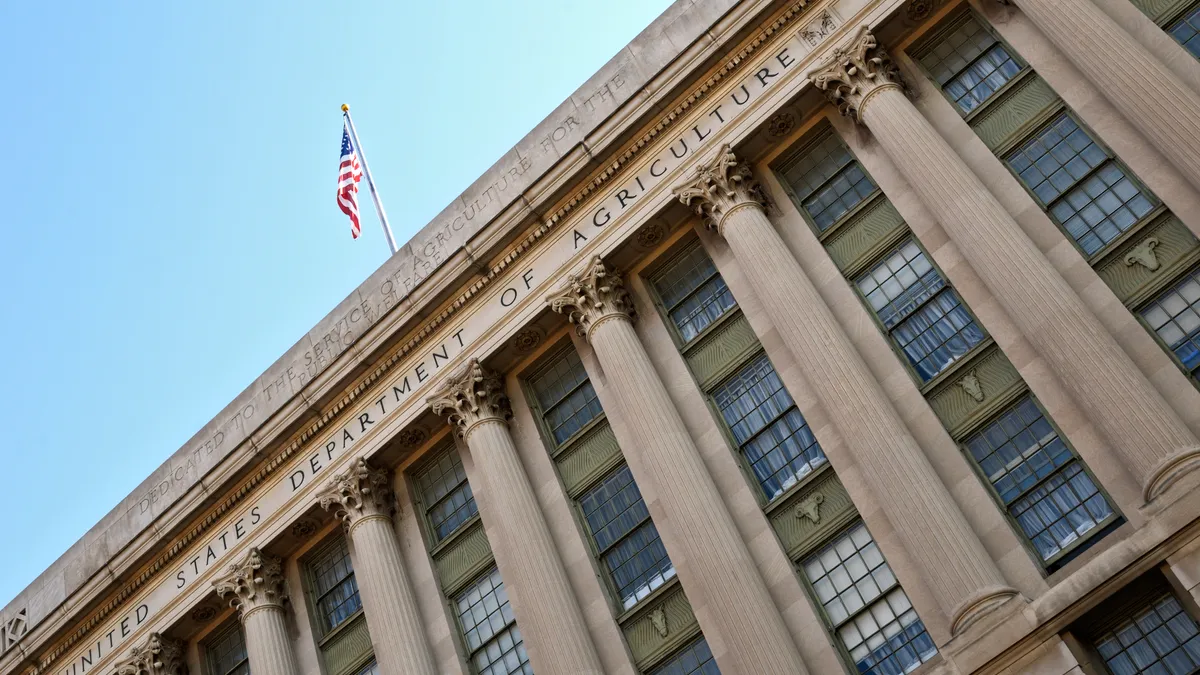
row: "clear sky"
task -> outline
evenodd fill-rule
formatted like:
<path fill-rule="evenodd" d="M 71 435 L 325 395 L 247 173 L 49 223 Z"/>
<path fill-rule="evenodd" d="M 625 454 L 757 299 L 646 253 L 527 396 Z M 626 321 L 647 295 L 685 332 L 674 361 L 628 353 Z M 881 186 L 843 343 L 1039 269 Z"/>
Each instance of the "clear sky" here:
<path fill-rule="evenodd" d="M 670 0 L 355 2 L 7 2 L 0 4 L 0 124 L 5 140 L 0 173 L 0 351 L 6 361 L 0 384 L 0 608 L 9 601 L 383 262 L 388 253 L 365 188 L 360 195 L 364 236 L 354 242 L 334 199 L 343 102 L 349 102 L 398 240 L 407 240 L 668 6 Z"/>

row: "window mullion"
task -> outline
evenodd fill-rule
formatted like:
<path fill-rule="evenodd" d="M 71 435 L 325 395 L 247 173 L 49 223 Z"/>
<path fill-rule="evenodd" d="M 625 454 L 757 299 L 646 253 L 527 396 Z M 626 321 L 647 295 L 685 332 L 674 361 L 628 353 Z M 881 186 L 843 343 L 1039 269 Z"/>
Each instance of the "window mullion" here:
<path fill-rule="evenodd" d="M 617 548 L 632 536 L 631 535 L 652 519 L 647 509 L 645 516 L 620 537 L 613 542 L 608 546 L 600 550 L 598 554 L 601 558 Z"/>

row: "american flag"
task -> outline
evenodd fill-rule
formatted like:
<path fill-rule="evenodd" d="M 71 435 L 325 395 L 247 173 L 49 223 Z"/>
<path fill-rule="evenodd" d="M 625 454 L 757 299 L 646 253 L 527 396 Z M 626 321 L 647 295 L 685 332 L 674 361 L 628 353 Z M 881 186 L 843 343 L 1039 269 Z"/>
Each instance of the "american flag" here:
<path fill-rule="evenodd" d="M 339 172 L 337 199 L 340 209 L 350 218 L 352 238 L 357 239 L 361 231 L 359 219 L 357 199 L 358 183 L 362 177 L 362 170 L 357 152 L 350 137 L 348 126 L 344 123 Z"/>

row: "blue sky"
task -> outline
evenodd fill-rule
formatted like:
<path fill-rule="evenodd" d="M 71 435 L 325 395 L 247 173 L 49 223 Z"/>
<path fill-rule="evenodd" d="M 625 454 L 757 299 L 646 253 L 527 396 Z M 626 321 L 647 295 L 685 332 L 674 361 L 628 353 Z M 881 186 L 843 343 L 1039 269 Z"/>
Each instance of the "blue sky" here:
<path fill-rule="evenodd" d="M 4 605 L 385 260 L 388 253 L 365 190 L 360 196 L 365 236 L 355 243 L 334 201 L 342 102 L 349 102 L 398 240 L 404 241 L 438 212 L 670 4 L 668 0 L 608 0 L 592 3 L 551 0 L 321 3 L 255 2 L 3 3 L 0 7 L 0 126 L 6 158 L 0 164 L 0 352 L 6 360 L 0 393 L 0 538 L 9 550 L 0 560 L 0 606 Z"/>

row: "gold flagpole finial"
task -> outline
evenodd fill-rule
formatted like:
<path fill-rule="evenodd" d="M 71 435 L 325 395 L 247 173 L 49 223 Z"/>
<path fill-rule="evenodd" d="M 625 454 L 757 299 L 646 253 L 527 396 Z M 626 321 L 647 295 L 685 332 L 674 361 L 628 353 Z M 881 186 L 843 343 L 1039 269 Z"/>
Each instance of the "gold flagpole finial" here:
<path fill-rule="evenodd" d="M 341 106 L 341 110 L 344 112 L 348 112 L 349 108 L 348 104 L 343 103 Z"/>

